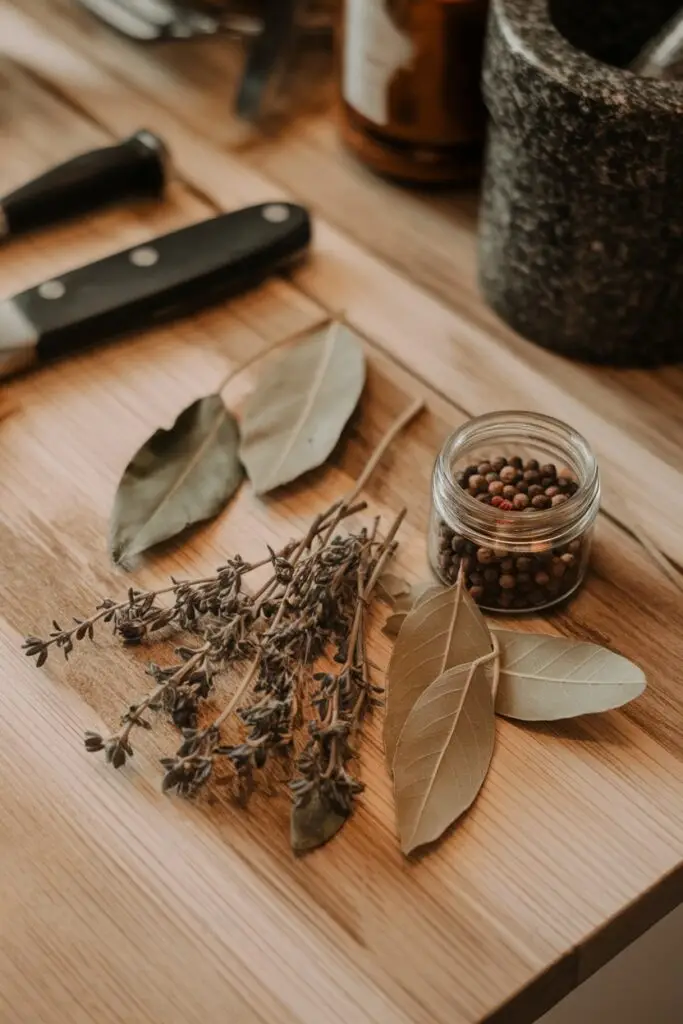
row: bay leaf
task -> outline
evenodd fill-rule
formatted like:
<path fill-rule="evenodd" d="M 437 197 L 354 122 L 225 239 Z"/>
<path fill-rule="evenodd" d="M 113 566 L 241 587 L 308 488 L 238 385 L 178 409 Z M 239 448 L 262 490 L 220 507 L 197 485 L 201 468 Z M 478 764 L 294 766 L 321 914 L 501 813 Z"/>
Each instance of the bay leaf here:
<path fill-rule="evenodd" d="M 382 574 L 377 584 L 377 590 L 380 596 L 391 603 L 396 599 L 402 596 L 408 596 L 411 592 L 411 586 L 408 582 L 397 575 L 389 572 Z"/>
<path fill-rule="evenodd" d="M 290 845 L 293 850 L 300 853 L 309 851 L 323 845 L 337 833 L 349 816 L 340 812 L 328 804 L 317 790 L 313 790 L 306 803 L 292 806 L 290 822 Z"/>
<path fill-rule="evenodd" d="M 413 607 L 417 607 L 434 594 L 443 589 L 440 585 L 427 583 L 413 585 L 408 593 L 399 595 L 393 602 L 394 611 L 387 619 L 382 630 L 384 634 L 392 638 L 396 638 L 409 612 Z"/>
<path fill-rule="evenodd" d="M 365 381 L 365 357 L 360 339 L 346 326 L 336 322 L 290 350 L 267 368 L 247 402 L 242 422 L 241 459 L 257 494 L 261 495 L 292 481 L 325 461 L 333 450 L 360 397 Z"/>
<path fill-rule="evenodd" d="M 642 694 L 646 686 L 646 677 L 640 668 L 625 658 L 597 645 L 558 637 L 522 633 L 505 630 L 494 630 L 500 649 L 499 679 L 496 700 L 496 712 L 507 717 L 525 721 L 550 721 L 601 712 L 622 706 Z"/>
<path fill-rule="evenodd" d="M 394 789 L 398 828 L 402 850 L 406 854 L 427 843 L 436 840 L 475 800 L 487 775 L 495 744 L 495 718 L 493 698 L 487 675 L 481 662 L 475 661 L 451 668 L 436 679 L 421 693 L 406 720 L 398 740 L 394 761 Z"/>
<path fill-rule="evenodd" d="M 389 615 L 384 624 L 382 631 L 385 635 L 391 638 L 396 638 L 398 635 L 407 615 L 407 612 L 399 612 Z"/>
<path fill-rule="evenodd" d="M 160 428 L 143 444 L 126 467 L 117 489 L 110 524 L 110 551 L 115 562 L 122 563 L 153 546 L 176 535 L 188 526 L 212 517 L 220 511 L 238 488 L 243 477 L 243 470 L 238 457 L 239 431 L 237 423 L 217 393 L 198 399 L 181 412 L 170 429 Z"/>
<path fill-rule="evenodd" d="M 410 711 L 420 696 L 434 681 L 450 668 L 472 662 L 492 651 L 491 636 L 482 614 L 467 592 L 460 578 L 456 586 L 446 589 L 440 588 L 433 594 L 426 592 L 416 606 L 408 614 L 400 629 L 392 654 L 387 673 L 387 705 L 384 726 L 385 753 L 390 767 L 393 763 L 398 738 Z"/>

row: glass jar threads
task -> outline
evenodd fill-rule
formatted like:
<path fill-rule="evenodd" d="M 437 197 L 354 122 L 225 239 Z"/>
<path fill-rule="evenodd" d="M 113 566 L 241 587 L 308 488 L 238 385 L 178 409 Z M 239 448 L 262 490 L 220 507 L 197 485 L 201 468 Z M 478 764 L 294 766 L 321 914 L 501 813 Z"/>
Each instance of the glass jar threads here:
<path fill-rule="evenodd" d="M 556 419 L 536 413 L 508 411 L 488 414 L 466 422 L 447 439 L 435 462 L 432 479 L 432 506 L 428 543 L 430 562 L 437 576 L 447 585 L 454 584 L 462 570 L 468 591 L 480 606 L 490 611 L 518 612 L 543 610 L 565 599 L 581 584 L 588 564 L 594 524 L 601 500 L 598 464 L 586 440 L 568 425 Z"/>

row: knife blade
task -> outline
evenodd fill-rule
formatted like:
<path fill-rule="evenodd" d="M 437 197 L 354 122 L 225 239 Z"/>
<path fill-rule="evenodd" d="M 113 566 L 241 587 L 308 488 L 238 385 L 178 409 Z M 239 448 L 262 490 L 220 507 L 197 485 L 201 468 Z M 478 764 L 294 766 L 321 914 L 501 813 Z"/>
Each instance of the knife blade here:
<path fill-rule="evenodd" d="M 226 298 L 253 285 L 305 252 L 311 237 L 310 217 L 302 206 L 275 202 L 249 207 L 195 224 L 74 270 L 0 302 L 0 378 L 26 370 L 32 366 L 152 325 L 185 315 Z"/>
<path fill-rule="evenodd" d="M 120 143 L 81 154 L 55 167 L 0 199 L 0 238 L 9 238 L 90 212 L 109 203 L 135 198 L 157 197 L 161 195 L 166 182 L 169 162 L 166 146 L 158 136 L 145 128 Z"/>

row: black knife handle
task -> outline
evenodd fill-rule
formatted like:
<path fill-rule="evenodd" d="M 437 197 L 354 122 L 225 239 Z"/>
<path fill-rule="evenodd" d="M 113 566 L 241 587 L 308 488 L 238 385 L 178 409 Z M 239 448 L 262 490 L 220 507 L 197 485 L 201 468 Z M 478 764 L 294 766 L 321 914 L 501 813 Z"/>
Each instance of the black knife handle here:
<path fill-rule="evenodd" d="M 0 200 L 0 216 L 6 235 L 17 235 L 90 212 L 107 204 L 139 197 L 154 197 L 161 194 L 165 184 L 168 159 L 165 145 L 157 136 L 146 130 L 142 130 L 121 143 L 86 153 L 53 168 Z"/>
<path fill-rule="evenodd" d="M 187 314 L 257 283 L 274 270 L 301 254 L 310 241 L 311 229 L 308 212 L 300 206 L 278 202 L 249 207 L 204 221 L 75 270 L 14 297 L 13 304 L 35 329 L 39 359 L 53 358 L 127 332 Z"/>

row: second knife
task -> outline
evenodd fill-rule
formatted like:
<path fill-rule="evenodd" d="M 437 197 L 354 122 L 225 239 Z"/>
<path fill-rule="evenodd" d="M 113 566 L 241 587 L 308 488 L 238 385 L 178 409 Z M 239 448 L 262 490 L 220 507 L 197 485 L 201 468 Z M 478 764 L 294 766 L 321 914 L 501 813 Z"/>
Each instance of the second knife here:
<path fill-rule="evenodd" d="M 26 370 L 33 365 L 159 322 L 182 316 L 241 291 L 303 254 L 310 241 L 311 229 L 308 211 L 298 205 L 276 202 L 249 207 L 204 221 L 84 266 L 0 302 L 0 377 Z"/>

